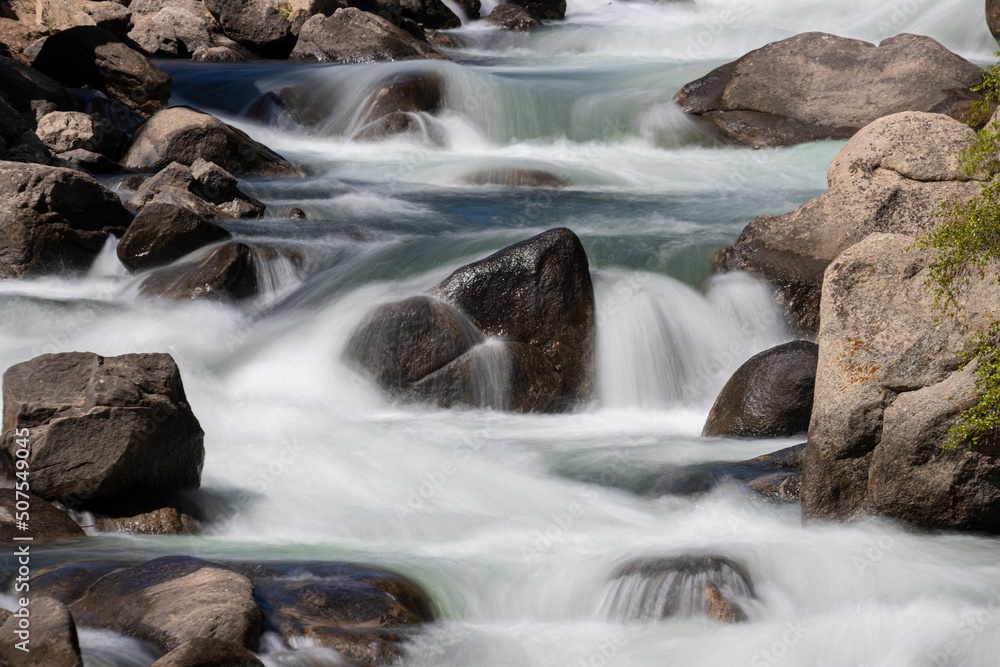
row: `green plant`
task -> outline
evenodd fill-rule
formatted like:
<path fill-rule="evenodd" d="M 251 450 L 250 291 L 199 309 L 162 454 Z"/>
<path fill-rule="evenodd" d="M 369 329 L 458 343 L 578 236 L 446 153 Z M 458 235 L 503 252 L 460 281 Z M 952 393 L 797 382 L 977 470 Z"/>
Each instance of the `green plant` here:
<path fill-rule="evenodd" d="M 959 300 L 963 289 L 975 281 L 989 280 L 995 283 L 998 277 L 991 274 L 991 263 L 1000 261 L 1000 128 L 987 126 L 977 132 L 976 140 L 962 155 L 963 169 L 966 177 L 976 175 L 985 181 L 978 195 L 967 201 L 945 203 L 939 213 L 943 221 L 937 228 L 919 237 L 915 245 L 919 249 L 936 251 L 929 267 L 928 286 L 934 289 L 935 303 L 946 317 L 958 317 L 964 330 L 969 331 Z M 987 327 L 970 334 L 962 365 L 975 364 L 977 400 L 963 415 L 961 421 L 950 430 L 944 449 L 949 450 L 961 446 L 971 447 L 984 445 L 1000 437 L 1000 320 L 993 320 Z M 981 125 L 989 120 L 987 114 L 1000 103 L 1000 62 L 984 70 L 983 83 L 971 89 L 982 94 L 982 99 L 974 104 L 971 125 Z"/>
<path fill-rule="evenodd" d="M 287 19 L 291 16 L 293 10 L 292 6 L 290 2 L 281 2 L 276 5 L 277 11 L 283 16 Z"/>

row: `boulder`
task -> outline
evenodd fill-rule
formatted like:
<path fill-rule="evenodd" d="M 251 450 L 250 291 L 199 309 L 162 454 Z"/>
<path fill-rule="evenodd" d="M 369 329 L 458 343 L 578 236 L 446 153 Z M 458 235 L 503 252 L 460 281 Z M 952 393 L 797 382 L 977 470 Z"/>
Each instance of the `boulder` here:
<path fill-rule="evenodd" d="M 245 49 L 234 42 L 232 46 L 216 46 L 212 47 L 204 46 L 200 46 L 195 49 L 191 56 L 192 61 L 199 62 L 227 62 L 232 63 L 243 62 L 249 59 L 249 53 Z"/>
<path fill-rule="evenodd" d="M 233 175 L 288 176 L 301 176 L 301 172 L 275 152 L 213 116 L 182 107 L 174 107 L 157 113 L 138 129 L 122 160 L 123 166 L 134 171 L 159 171 L 174 161 L 190 166 L 199 158 L 215 163 Z"/>
<path fill-rule="evenodd" d="M 291 124 L 309 128 L 316 127 L 327 117 L 328 113 L 312 100 L 308 93 L 301 88 L 290 86 L 286 86 L 275 90 L 266 92 L 254 101 L 247 110 L 245 114 L 247 118 L 279 128 Z"/>
<path fill-rule="evenodd" d="M 170 204 L 156 203 L 147 206 L 139 213 L 117 246 L 116 252 L 121 261 L 131 272 L 166 265 L 204 246 L 229 238 L 231 234 L 221 227 L 204 219 L 189 209 Z"/>
<path fill-rule="evenodd" d="M 453 29 L 461 26 L 461 19 L 440 0 L 400 0 L 401 16 L 423 26 L 426 29 Z"/>
<path fill-rule="evenodd" d="M 106 575 L 133 566 L 134 562 L 114 560 L 73 562 L 39 570 L 31 576 L 31 590 L 36 594 L 54 599 L 67 606 L 80 599 L 85 595 L 92 585 Z"/>
<path fill-rule="evenodd" d="M 726 383 L 716 400 L 708 416 L 702 435 L 758 438 L 791 436 L 807 431 L 812 407 L 818 348 L 814 342 L 796 341 L 774 347 L 759 353 L 743 364 Z"/>
<path fill-rule="evenodd" d="M 83 8 L 98 27 L 108 30 L 124 41 L 128 38 L 128 33 L 132 30 L 133 24 L 131 11 L 125 5 L 109 0 L 97 2 L 85 2 Z"/>
<path fill-rule="evenodd" d="M 205 6 L 222 28 L 224 34 L 254 53 L 269 58 L 287 58 L 296 42 L 288 18 L 280 12 L 274 3 L 269 0 L 205 0 Z"/>
<path fill-rule="evenodd" d="M 615 621 L 652 621 L 675 617 L 707 616 L 723 622 L 738 622 L 748 620 L 741 606 L 755 597 L 749 577 L 741 566 L 731 559 L 717 556 L 679 556 L 663 558 L 641 558 L 627 562 L 615 571 L 604 593 L 601 607 L 605 616 Z"/>
<path fill-rule="evenodd" d="M 1000 314 L 1000 285 L 972 277 L 959 303 L 965 308 L 961 324 L 953 318 L 941 318 L 928 283 L 930 254 L 909 250 L 914 237 L 875 233 L 842 253 L 826 270 L 818 342 L 820 350 L 813 412 L 805 458 L 801 490 L 804 517 L 849 520 L 873 515 L 889 517 L 920 528 L 1000 533 L 1000 452 L 995 441 L 987 446 L 942 451 L 950 430 L 976 399 L 974 368 L 960 366 L 969 333 L 987 328 Z M 989 277 L 1000 270 L 994 263 L 985 267 Z"/>
<path fill-rule="evenodd" d="M 454 49 L 461 48 L 461 43 L 454 36 L 434 30 L 426 30 L 424 34 L 424 40 L 436 47 L 443 48 L 449 48 Z"/>
<path fill-rule="evenodd" d="M 29 492 L 22 491 L 22 495 L 15 495 L 15 488 L 2 488 L 0 492 L 0 538 L 6 543 L 11 543 L 14 537 L 30 536 L 34 544 L 52 540 L 77 538 L 85 535 L 84 530 L 65 513 L 43 499 Z M 16 504 L 18 500 L 28 502 L 28 529 L 22 530 L 18 529 Z"/>
<path fill-rule="evenodd" d="M 522 6 L 535 19 L 540 21 L 545 20 L 560 20 L 565 17 L 566 7 L 566 0 L 517 0 L 513 3 Z M 476 4 L 480 3 L 476 0 Z"/>
<path fill-rule="evenodd" d="M 332 16 L 315 15 L 303 24 L 298 40 L 290 56 L 292 60 L 343 63 L 365 63 L 385 61 L 424 59 L 448 59 L 442 53 L 426 43 L 415 39 L 405 31 L 380 17 L 352 7 L 337 10 Z"/>
<path fill-rule="evenodd" d="M 72 603 L 71 610 L 80 626 L 106 628 L 149 642 L 166 651 L 171 651 L 190 639 L 207 638 L 234 643 L 252 650 L 257 647 L 263 627 L 263 615 L 254 598 L 254 588 L 249 579 L 229 568 L 192 557 L 170 556 L 153 560 L 108 574 L 93 583 L 82 598 Z"/>
<path fill-rule="evenodd" d="M 76 108 L 65 88 L 59 81 L 29 66 L 7 57 L 0 57 L 0 98 L 4 99 L 15 111 L 31 122 L 33 129 L 37 108 L 44 107 L 53 110 L 72 110 Z"/>
<path fill-rule="evenodd" d="M 199 637 L 188 640 L 183 643 L 155 662 L 151 667 L 264 667 L 264 663 L 251 652 L 239 644 L 216 639 Z"/>
<path fill-rule="evenodd" d="M 146 16 L 141 20 L 137 21 L 128 36 L 151 55 L 159 57 L 189 58 L 200 49 L 227 47 L 240 52 L 243 58 L 249 56 L 249 52 L 223 36 L 220 29 L 202 7 L 200 12 L 197 7 L 179 6 L 167 6 L 157 12 Z"/>
<path fill-rule="evenodd" d="M 76 149 L 58 154 L 58 158 L 64 167 L 97 175 L 114 174 L 121 174 L 124 170 L 118 163 L 101 154 L 82 149 Z"/>
<path fill-rule="evenodd" d="M 171 78 L 157 67 L 143 54 L 132 49 L 110 31 L 96 26 L 85 26 L 68 29 L 40 40 L 31 46 L 26 53 L 34 68 L 50 76 L 66 86 L 77 88 L 89 88 L 100 91 L 129 108 L 148 117 L 165 107 L 170 97 Z"/>
<path fill-rule="evenodd" d="M 747 271 L 762 276 L 777 286 L 779 299 L 788 309 L 790 318 L 803 329 L 814 332 L 817 328 L 824 270 L 842 251 L 874 232 L 917 234 L 937 226 L 941 203 L 954 199 L 967 199 L 978 193 L 981 183 L 966 176 L 958 155 L 974 141 L 975 132 L 964 124 L 942 115 L 907 111 L 877 120 L 857 133 L 834 158 L 828 172 L 828 192 L 781 216 L 760 216 L 749 223 L 733 246 L 716 258 L 716 269 Z"/>
<path fill-rule="evenodd" d="M 455 0 L 455 4 L 462 10 L 469 19 L 476 19 L 480 17 L 481 5 L 481 0 Z"/>
<path fill-rule="evenodd" d="M 259 217 L 266 209 L 264 204 L 240 191 L 235 177 L 214 163 L 198 158 L 189 167 L 178 162 L 172 163 L 140 185 L 126 203 L 126 207 L 132 210 L 138 210 L 155 201 L 165 201 L 161 194 L 168 193 L 180 196 L 182 201 L 190 202 L 189 209 L 203 217 Z"/>
<path fill-rule="evenodd" d="M 19 627 L 19 619 L 8 612 L 0 625 L 0 664 L 22 667 L 82 667 L 83 663 L 74 619 L 65 605 L 51 598 L 30 595 L 30 622 L 28 652 L 17 649 L 16 644 L 23 639 L 14 633 Z"/>
<path fill-rule="evenodd" d="M 158 510 L 147 512 L 133 516 L 116 516 L 112 517 L 102 516 L 95 517 L 95 524 L 99 531 L 106 532 L 132 534 L 165 534 L 172 535 L 197 533 L 199 528 L 197 520 L 190 515 L 181 511 L 174 507 L 165 507 Z"/>
<path fill-rule="evenodd" d="M 385 664 L 397 661 L 402 655 L 400 645 L 419 624 L 435 620 L 432 601 L 417 584 L 404 576 L 389 572 L 350 564 L 305 562 L 307 563 L 265 564 L 248 570 L 259 603 L 266 612 L 268 626 L 275 629 L 283 638 L 306 637 L 338 651 L 348 658 L 368 664 Z"/>
<path fill-rule="evenodd" d="M 395 393 L 410 389 L 416 382 L 449 364 L 482 340 L 482 334 L 465 316 L 447 303 L 425 296 L 416 296 L 397 303 L 384 304 L 371 312 L 353 333 L 345 352 L 345 357 L 374 378 L 382 388 Z"/>
<path fill-rule="evenodd" d="M 845 139 L 878 118 L 908 110 L 944 114 L 964 122 L 970 119 L 971 104 L 980 97 L 969 89 L 982 82 L 981 68 L 953 53 L 929 37 L 903 34 L 882 41 L 879 45 L 812 31 L 769 44 L 684 86 L 674 97 L 681 110 L 704 119 L 723 140 L 753 147 L 784 146 L 823 139 Z"/>
<path fill-rule="evenodd" d="M 302 26 L 308 19 L 315 15 L 320 14 L 326 16 L 333 14 L 336 10 L 348 6 L 341 0 L 290 0 L 291 12 L 288 18 L 290 22 L 292 34 L 298 37 Z"/>
<path fill-rule="evenodd" d="M 986 22 L 989 29 L 995 40 L 1000 44 L 1000 0 L 986 0 L 985 6 L 986 16 Z"/>
<path fill-rule="evenodd" d="M 533 345 L 542 351 L 563 380 L 565 398 L 584 399 L 590 395 L 593 383 L 595 346 L 593 290 L 587 257 L 579 238 L 567 228 L 556 228 L 505 248 L 484 259 L 460 268 L 432 289 L 432 293 L 457 307 L 484 333 L 508 341 Z"/>
<path fill-rule="evenodd" d="M 161 297 L 179 301 L 198 299 L 208 299 L 228 301 L 238 301 L 259 295 L 259 287 L 256 252 L 251 246 L 238 242 L 230 242 L 212 250 L 206 255 L 187 263 L 165 267 L 154 271 L 140 284 L 140 291 L 143 295 Z"/>
<path fill-rule="evenodd" d="M 45 164 L 56 162 L 50 151 L 39 139 L 22 117 L 0 96 L 0 160 L 11 162 L 29 162 Z"/>
<path fill-rule="evenodd" d="M 461 178 L 463 182 L 474 185 L 496 185 L 508 187 L 533 187 L 560 188 L 569 185 L 568 181 L 549 172 L 539 169 L 512 167 L 498 167 L 478 170 Z"/>
<path fill-rule="evenodd" d="M 799 500 L 801 495 L 801 472 L 780 472 L 763 475 L 747 482 L 747 487 L 765 498 L 778 501 L 790 501 Z"/>
<path fill-rule="evenodd" d="M 444 367 L 427 375 L 414 384 L 410 395 L 425 401 L 434 402 L 445 408 L 461 405 L 517 412 L 555 412 L 560 408 L 563 391 L 563 380 L 541 350 L 535 346 L 513 342 L 479 344 Z"/>
<path fill-rule="evenodd" d="M 35 23 L 37 27 L 50 33 L 55 33 L 80 26 L 96 26 L 94 19 L 77 4 L 68 0 L 35 0 Z"/>
<path fill-rule="evenodd" d="M 3 374 L 3 418 L 5 458 L 14 457 L 19 446 L 18 429 L 29 429 L 31 484 L 33 492 L 50 501 L 71 496 L 75 501 L 90 507 L 112 506 L 116 503 L 156 502 L 161 496 L 198 486 L 204 457 L 203 433 L 186 399 L 179 371 L 169 354 L 129 354 L 107 358 L 92 353 L 74 352 L 44 355 L 11 367 Z"/>
<path fill-rule="evenodd" d="M 367 98 L 359 109 L 353 124 L 354 129 L 349 132 L 355 139 L 369 139 L 380 138 L 407 130 L 409 123 L 405 121 L 398 123 L 400 115 L 408 119 L 410 113 L 433 112 L 440 108 L 443 96 L 442 82 L 439 76 L 433 73 L 404 73 L 389 78 L 381 83 Z"/>
<path fill-rule="evenodd" d="M 27 22 L 20 21 L 13 17 L 5 17 L 0 11 L 0 57 L 7 58 L 13 58 L 25 65 L 29 65 L 27 58 L 23 55 L 25 50 L 38 38 L 38 31 Z M 4 6 L 0 2 L 0 7 Z"/>
<path fill-rule="evenodd" d="M 89 176 L 74 170 L 31 164 L 0 162 L 0 222 L 5 232 L 0 239 L 0 277 L 15 277 L 45 273 L 67 269 L 86 269 L 104 245 L 109 234 L 122 235 L 131 221 L 131 216 L 121 204 L 118 196 Z"/>
<path fill-rule="evenodd" d="M 35 131 L 41 141 L 55 153 L 63 153 L 78 149 L 82 149 L 103 155 L 113 160 L 120 158 L 127 139 L 126 135 L 105 118 L 97 114 L 86 114 L 79 112 L 61 112 L 57 111 L 45 115 L 39 121 Z"/>
<path fill-rule="evenodd" d="M 507 31 L 524 32 L 538 27 L 541 24 L 529 14 L 522 6 L 515 4 L 498 4 L 484 20 L 488 22 L 499 26 L 501 30 Z"/>

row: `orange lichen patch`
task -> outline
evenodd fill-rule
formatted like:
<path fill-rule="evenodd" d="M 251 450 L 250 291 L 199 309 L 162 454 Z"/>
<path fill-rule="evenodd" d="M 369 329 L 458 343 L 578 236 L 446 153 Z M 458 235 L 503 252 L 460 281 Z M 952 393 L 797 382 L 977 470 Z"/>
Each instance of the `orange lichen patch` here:
<path fill-rule="evenodd" d="M 863 339 L 846 338 L 847 343 L 838 356 L 838 361 L 847 374 L 849 383 L 854 384 L 873 379 L 882 366 L 867 364 L 855 359 L 856 355 L 860 357 L 862 352 L 870 352 L 869 344 Z"/>

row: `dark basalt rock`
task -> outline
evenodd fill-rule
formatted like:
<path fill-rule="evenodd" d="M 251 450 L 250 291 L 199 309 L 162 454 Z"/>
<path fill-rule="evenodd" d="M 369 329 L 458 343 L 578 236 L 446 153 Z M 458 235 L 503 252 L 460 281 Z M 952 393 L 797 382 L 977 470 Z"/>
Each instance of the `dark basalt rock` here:
<path fill-rule="evenodd" d="M 769 437 L 791 436 L 808 431 L 813 401 L 813 395 L 819 351 L 817 344 L 807 341 L 797 341 L 780 345 L 759 353 L 743 364 L 727 382 L 717 398 L 710 412 L 703 432 L 704 436 Z"/>
<path fill-rule="evenodd" d="M 177 365 L 168 354 L 130 354 L 106 358 L 92 353 L 76 352 L 44 355 L 11 367 L 3 374 L 3 458 L 9 471 L 18 449 L 16 430 L 30 429 L 31 490 L 48 501 L 71 497 L 75 503 L 91 507 L 114 506 L 119 503 L 155 502 L 165 495 L 199 486 L 204 455 L 203 433 L 187 402 Z"/>

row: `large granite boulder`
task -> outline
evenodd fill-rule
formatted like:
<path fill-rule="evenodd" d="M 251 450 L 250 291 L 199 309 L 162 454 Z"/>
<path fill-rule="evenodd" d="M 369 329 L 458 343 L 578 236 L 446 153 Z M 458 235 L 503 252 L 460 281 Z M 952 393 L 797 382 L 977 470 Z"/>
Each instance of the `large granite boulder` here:
<path fill-rule="evenodd" d="M 92 353 L 76 352 L 44 355 L 11 367 L 3 374 L 3 453 L 9 465 L 26 439 L 30 447 L 31 491 L 50 501 L 70 497 L 80 504 L 96 506 L 143 502 L 156 503 L 162 496 L 198 486 L 204 457 L 203 432 L 186 399 L 178 368 L 169 354 L 129 354 L 106 358 Z"/>
<path fill-rule="evenodd" d="M 410 34 L 381 17 L 353 7 L 339 9 L 330 16 L 315 15 L 303 24 L 296 45 L 290 56 L 292 60 L 343 63 L 366 63 L 386 61 L 423 59 L 448 59 L 445 55 L 433 47 L 414 38 Z"/>
<path fill-rule="evenodd" d="M 724 140 L 754 147 L 781 146 L 829 138 L 845 139 L 878 118 L 903 111 L 941 113 L 964 122 L 970 119 L 971 104 L 980 97 L 969 89 L 982 81 L 981 68 L 953 53 L 929 37 L 903 34 L 882 41 L 879 45 L 812 31 L 769 44 L 684 86 L 674 98 L 683 111 L 706 120 Z"/>
<path fill-rule="evenodd" d="M 40 140 L 54 153 L 58 154 L 81 149 L 102 155 L 112 160 L 119 160 L 127 140 L 126 135 L 107 119 L 99 114 L 87 114 L 73 111 L 65 112 L 56 111 L 45 115 L 39 120 L 35 131 Z"/>
<path fill-rule="evenodd" d="M 301 176 L 301 172 L 275 152 L 213 116 L 183 107 L 174 107 L 157 113 L 138 129 L 122 160 L 123 166 L 134 171 L 159 171 L 174 161 L 190 166 L 200 158 L 214 163 L 235 176 L 253 175 L 272 176 Z"/>
<path fill-rule="evenodd" d="M 110 234 L 121 236 L 131 221 L 131 216 L 121 204 L 117 195 L 89 176 L 75 170 L 32 164 L 0 162 L 0 223 L 4 232 L 0 237 L 0 277 L 15 277 L 53 272 L 68 269 L 86 269 L 104 245 Z"/>
<path fill-rule="evenodd" d="M 802 500 L 805 517 L 847 520 L 873 515 L 889 517 L 921 528 L 967 530 L 1000 534 L 1000 443 L 995 441 L 984 446 L 943 451 L 948 432 L 975 401 L 975 375 L 972 367 L 961 369 L 961 357 L 970 333 L 988 326 L 1000 316 L 1000 284 L 975 280 L 963 288 L 964 323 L 970 327 L 967 333 L 954 318 L 939 318 L 932 290 L 927 288 L 929 254 L 910 250 L 914 237 L 875 233 L 842 253 L 826 270 L 818 342 L 820 350 L 813 411 L 803 473 Z M 999 268 L 992 265 L 986 268 L 994 276 Z"/>
<path fill-rule="evenodd" d="M 256 54 L 270 58 L 287 58 L 295 43 L 295 37 L 292 33 L 291 24 L 287 16 L 280 12 L 276 4 L 268 0 L 205 0 L 205 6 L 222 28 L 225 35 Z"/>
<path fill-rule="evenodd" d="M 977 194 L 982 183 L 964 172 L 959 155 L 974 141 L 975 132 L 964 124 L 940 114 L 906 112 L 879 119 L 858 132 L 832 160 L 828 173 L 828 192 L 781 216 L 761 216 L 749 222 L 734 245 L 717 257 L 717 269 L 751 271 L 775 284 L 792 320 L 806 330 L 816 331 L 824 270 L 842 251 L 874 232 L 917 234 L 935 227 L 942 203 L 954 199 L 967 199 Z"/>
<path fill-rule="evenodd" d="M 742 365 L 726 383 L 712 407 L 703 430 L 704 436 L 769 437 L 786 437 L 807 431 L 811 414 L 818 350 L 816 344 L 806 341 L 796 341 L 771 348 L 756 355 Z"/>

